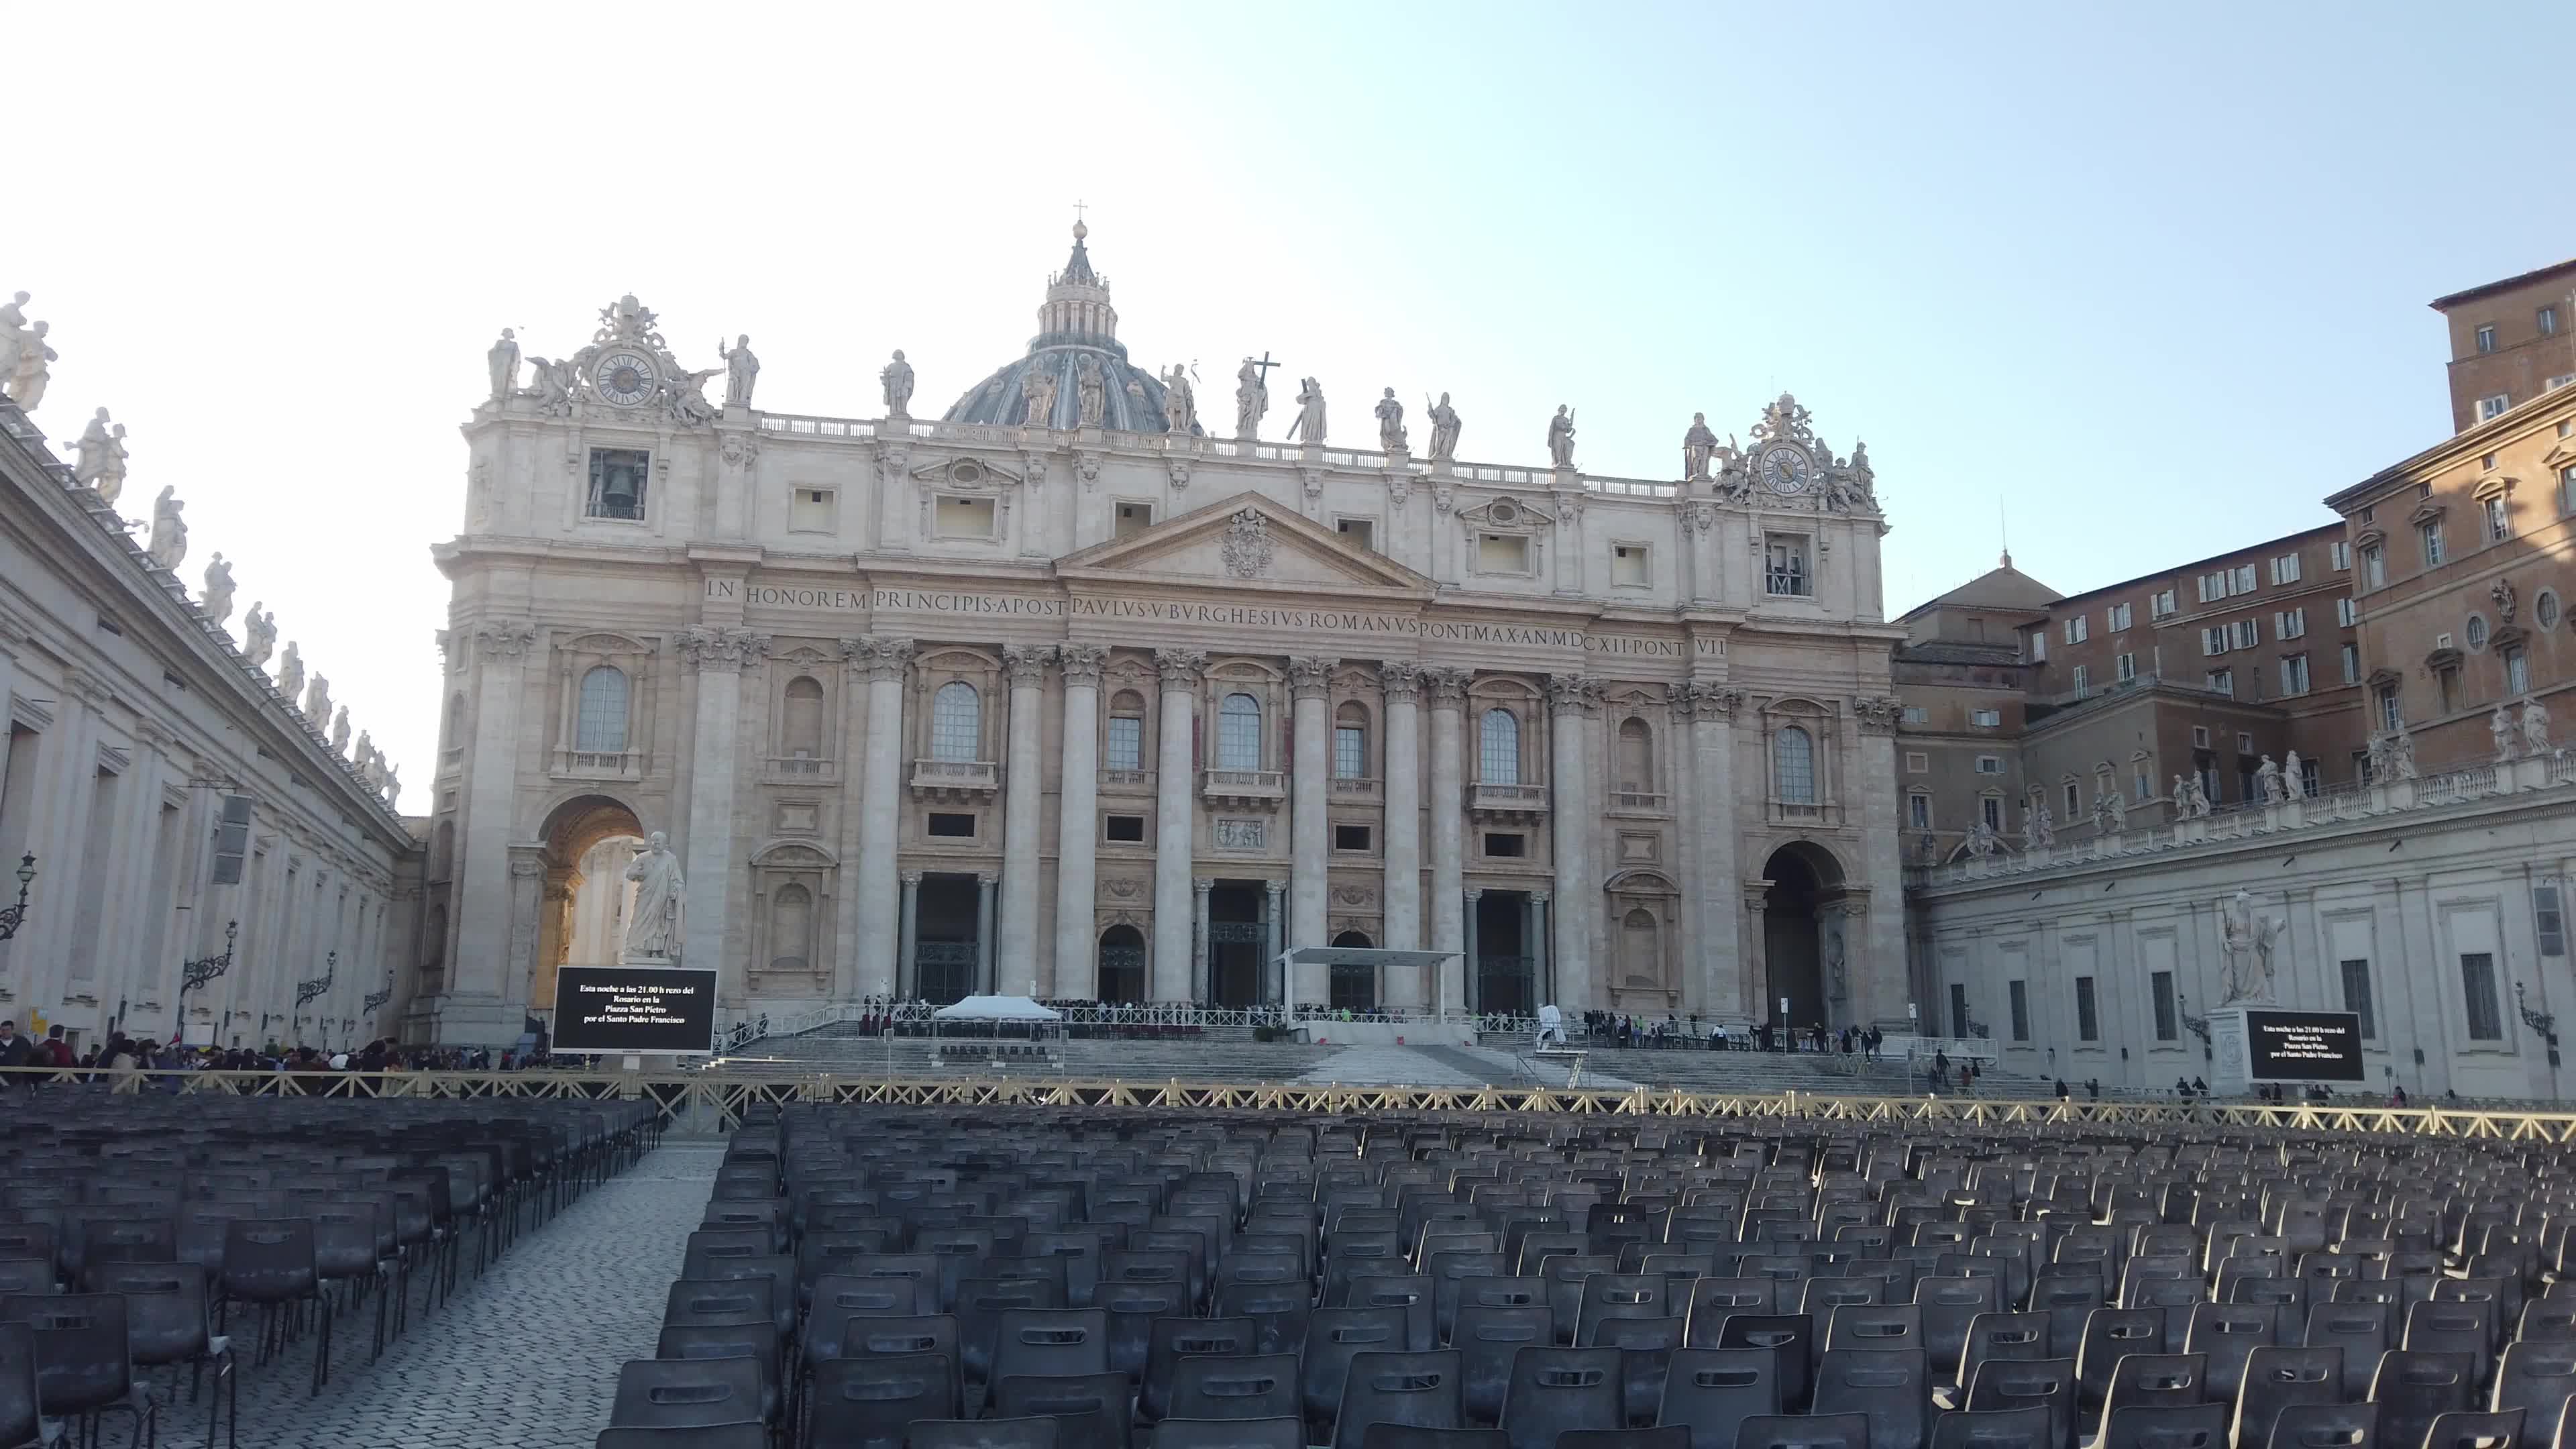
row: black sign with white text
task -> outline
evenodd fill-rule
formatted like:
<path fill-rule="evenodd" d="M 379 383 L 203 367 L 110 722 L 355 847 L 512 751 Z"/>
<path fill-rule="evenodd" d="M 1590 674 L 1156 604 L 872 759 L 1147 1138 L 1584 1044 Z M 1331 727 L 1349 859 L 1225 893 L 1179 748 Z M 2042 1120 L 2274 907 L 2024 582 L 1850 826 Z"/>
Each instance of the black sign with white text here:
<path fill-rule="evenodd" d="M 558 1052 L 704 1054 L 710 1050 L 714 1018 L 717 974 L 714 970 L 641 966 L 567 967 L 559 969 L 552 1049 Z"/>
<path fill-rule="evenodd" d="M 2270 1082 L 2362 1082 L 2367 1080 L 2356 1013 L 2250 1009 L 2244 1012 L 2251 1079 Z"/>

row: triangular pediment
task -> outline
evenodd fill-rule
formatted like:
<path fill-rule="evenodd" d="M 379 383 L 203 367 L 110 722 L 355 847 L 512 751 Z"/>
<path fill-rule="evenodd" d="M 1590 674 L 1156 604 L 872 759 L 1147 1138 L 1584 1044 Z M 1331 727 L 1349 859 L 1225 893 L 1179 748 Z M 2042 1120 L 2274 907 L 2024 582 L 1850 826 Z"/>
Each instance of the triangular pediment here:
<path fill-rule="evenodd" d="M 1062 578 L 1146 576 L 1204 580 L 1251 590 L 1348 592 L 1354 590 L 1429 597 L 1436 587 L 1428 577 L 1350 540 L 1257 493 L 1246 492 L 1154 525 L 1133 536 L 1106 541 L 1057 560 L 1056 571 Z"/>

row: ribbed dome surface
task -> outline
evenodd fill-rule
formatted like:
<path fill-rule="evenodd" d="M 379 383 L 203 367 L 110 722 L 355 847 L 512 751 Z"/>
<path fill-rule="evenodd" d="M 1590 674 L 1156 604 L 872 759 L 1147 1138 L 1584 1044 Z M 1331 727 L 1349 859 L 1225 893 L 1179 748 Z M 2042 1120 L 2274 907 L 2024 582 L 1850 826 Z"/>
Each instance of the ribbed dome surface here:
<path fill-rule="evenodd" d="M 1039 317 L 1040 330 L 1021 359 L 1006 364 L 962 395 L 943 416 L 943 421 L 1003 425 L 1029 425 L 1068 429 L 1078 426 L 1081 370 L 1087 360 L 1102 373 L 1104 428 L 1135 432 L 1168 432 L 1164 414 L 1165 386 L 1155 374 L 1129 364 L 1125 347 L 1116 340 L 1116 316 L 1107 279 L 1094 271 L 1085 244 L 1088 229 L 1078 221 L 1073 229 L 1074 244 L 1066 268 L 1051 277 Z M 1054 378 L 1052 417 L 1029 420 L 1026 378 L 1037 370 Z"/>

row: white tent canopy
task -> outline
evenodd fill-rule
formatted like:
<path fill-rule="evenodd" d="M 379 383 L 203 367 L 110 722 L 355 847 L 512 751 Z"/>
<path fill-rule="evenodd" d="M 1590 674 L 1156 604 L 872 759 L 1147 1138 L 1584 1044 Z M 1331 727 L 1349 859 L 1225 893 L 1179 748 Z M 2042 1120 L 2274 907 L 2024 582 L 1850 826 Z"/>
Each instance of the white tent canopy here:
<path fill-rule="evenodd" d="M 1061 1021 L 1061 1014 L 1025 996 L 1005 995 L 980 995 L 968 997 L 933 1011 L 934 1019 L 957 1021 L 1034 1022 Z"/>

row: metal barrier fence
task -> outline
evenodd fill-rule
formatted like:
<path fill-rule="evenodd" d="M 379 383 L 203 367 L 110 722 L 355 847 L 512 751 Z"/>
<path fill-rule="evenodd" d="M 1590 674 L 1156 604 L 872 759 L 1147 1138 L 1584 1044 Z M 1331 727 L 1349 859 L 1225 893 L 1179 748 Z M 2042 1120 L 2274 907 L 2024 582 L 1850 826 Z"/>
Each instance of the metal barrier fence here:
<path fill-rule="evenodd" d="M 2553 1143 L 2576 1142 L 2576 1111 L 2200 1102 L 2006 1100 L 1974 1097 L 1700 1093 L 1639 1087 L 1628 1090 L 1131 1082 L 1113 1079 L 909 1078 L 814 1074 L 768 1076 L 674 1072 L 417 1072 L 93 1071 L 5 1067 L 0 1082 L 10 1089 L 402 1099 L 532 1098 L 655 1099 L 667 1126 L 730 1131 L 753 1106 L 834 1103 L 916 1107 L 1156 1108 L 1320 1114 L 1383 1112 L 1459 1112 L 1853 1124 L 1857 1126 L 2064 1124 L 2107 1127 L 2210 1126 Z"/>

